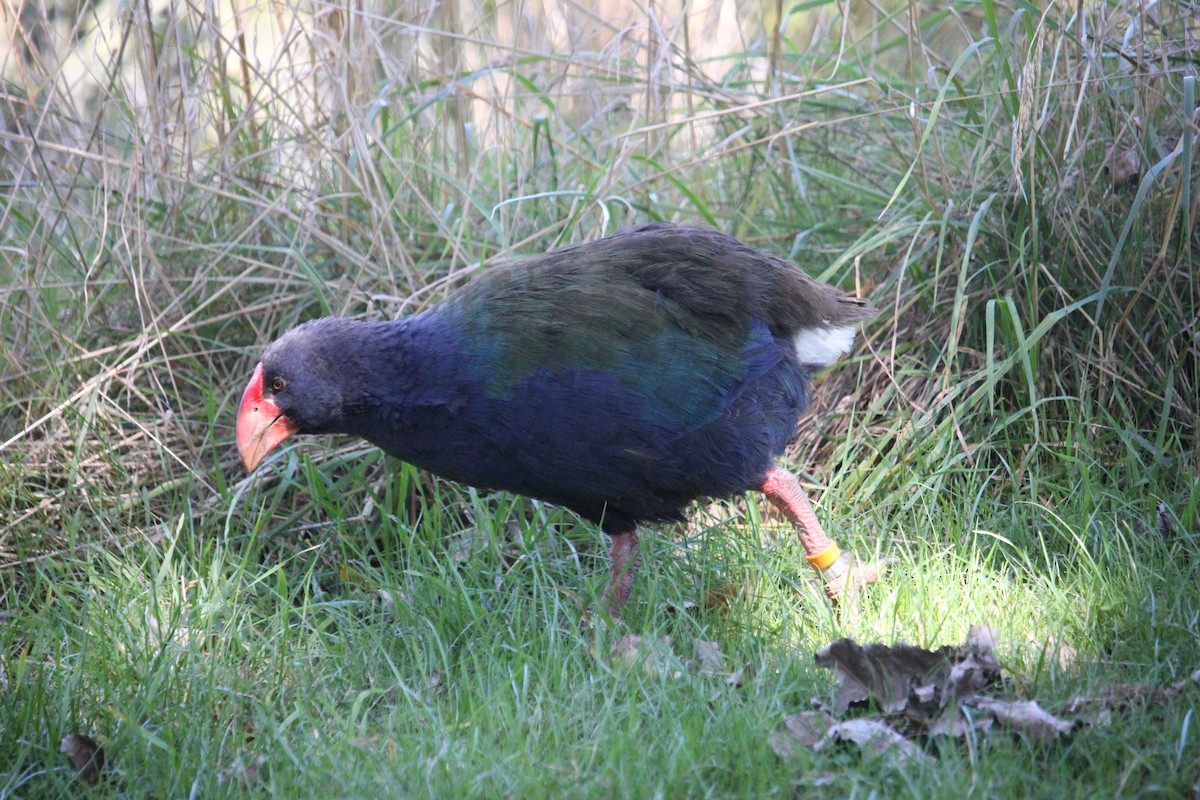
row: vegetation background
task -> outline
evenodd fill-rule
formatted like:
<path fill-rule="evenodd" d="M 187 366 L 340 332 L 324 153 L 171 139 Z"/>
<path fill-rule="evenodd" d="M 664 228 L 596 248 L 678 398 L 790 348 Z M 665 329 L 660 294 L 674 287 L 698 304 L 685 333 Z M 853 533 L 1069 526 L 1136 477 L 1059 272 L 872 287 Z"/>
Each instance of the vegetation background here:
<path fill-rule="evenodd" d="M 728 2 L 416 3 L 409 0 L 160 2 L 0 0 L 0 797 L 285 795 L 290 796 L 1200 797 L 1194 687 L 1166 701 L 1149 694 L 1200 667 L 1200 386 L 1196 76 L 1200 14 L 1189 2 Z M 609 656 L 617 631 L 579 627 L 604 582 L 601 533 L 553 507 L 440 482 L 344 439 L 299 443 L 253 479 L 243 475 L 232 442 L 233 409 L 262 345 L 299 321 L 331 312 L 384 319 L 426 307 L 491 263 L 656 218 L 710 224 L 782 254 L 883 307 L 852 359 L 826 376 L 788 458 L 817 491 L 826 525 L 861 554 L 893 559 L 891 574 L 850 611 L 834 615 L 809 580 L 800 549 L 754 499 L 696 509 L 692 524 L 652 537 L 627 624 L 650 639 L 667 636 L 667 669 L 627 669 Z M 1081 694 L 1100 700 L 1113 717 L 1050 744 L 1017 735 L 930 742 L 923 762 L 849 749 L 776 757 L 768 738 L 784 718 L 833 690 L 811 653 L 838 637 L 936 646 L 959 643 L 973 622 L 993 626 L 1013 693 L 1056 709 Z M 82 733 L 104 747 L 108 777 L 88 789 L 59 752 L 61 739 Z M 686 655 L 711 640 L 740 682 L 687 671 Z"/>

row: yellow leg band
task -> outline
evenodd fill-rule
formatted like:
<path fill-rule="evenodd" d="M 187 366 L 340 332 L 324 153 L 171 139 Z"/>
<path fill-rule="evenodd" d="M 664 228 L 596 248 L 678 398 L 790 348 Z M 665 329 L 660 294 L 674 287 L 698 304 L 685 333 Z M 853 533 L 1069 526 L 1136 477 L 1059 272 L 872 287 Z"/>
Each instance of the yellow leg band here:
<path fill-rule="evenodd" d="M 834 564 L 841 555 L 840 548 L 835 544 L 831 543 L 827 549 L 815 555 L 807 555 L 805 559 L 818 570 L 824 570 Z"/>

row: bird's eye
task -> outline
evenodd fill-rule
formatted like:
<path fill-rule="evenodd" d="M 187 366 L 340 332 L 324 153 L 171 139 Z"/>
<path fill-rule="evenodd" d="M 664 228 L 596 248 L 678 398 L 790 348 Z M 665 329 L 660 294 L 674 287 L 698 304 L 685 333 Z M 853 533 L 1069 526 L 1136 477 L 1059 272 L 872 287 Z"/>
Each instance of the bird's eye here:
<path fill-rule="evenodd" d="M 271 388 L 273 392 L 277 393 L 283 390 L 286 384 L 282 377 L 277 376 L 272 380 L 271 384 Z"/>

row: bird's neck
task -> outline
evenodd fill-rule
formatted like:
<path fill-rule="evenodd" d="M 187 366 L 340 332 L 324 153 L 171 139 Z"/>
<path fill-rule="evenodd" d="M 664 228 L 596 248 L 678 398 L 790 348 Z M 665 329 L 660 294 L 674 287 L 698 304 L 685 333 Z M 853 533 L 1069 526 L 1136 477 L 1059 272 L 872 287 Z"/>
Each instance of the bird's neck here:
<path fill-rule="evenodd" d="M 344 385 L 358 387 L 345 401 L 347 433 L 359 435 L 392 452 L 398 449 L 393 443 L 381 439 L 382 431 L 415 426 L 426 409 L 454 406 L 472 374 L 460 335 L 454 327 L 435 314 L 423 313 L 392 322 L 352 322 L 344 329 L 346 361 L 341 366 L 347 379 Z"/>

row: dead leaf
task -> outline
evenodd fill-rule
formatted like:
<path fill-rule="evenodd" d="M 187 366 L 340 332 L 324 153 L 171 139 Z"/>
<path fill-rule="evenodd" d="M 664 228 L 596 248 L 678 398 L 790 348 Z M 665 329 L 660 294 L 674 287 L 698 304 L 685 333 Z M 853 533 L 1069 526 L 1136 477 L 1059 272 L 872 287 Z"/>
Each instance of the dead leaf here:
<path fill-rule="evenodd" d="M 1190 686 L 1200 684 L 1200 670 L 1196 670 L 1187 678 L 1165 687 L 1153 687 L 1141 684 L 1122 684 L 1106 687 L 1093 694 L 1074 696 L 1063 708 L 1060 713 L 1075 717 L 1079 723 L 1091 726 L 1102 726 L 1110 724 L 1115 713 L 1140 710 L 1147 705 L 1169 702 Z"/>
<path fill-rule="evenodd" d="M 918 686 L 913 687 L 912 694 L 919 704 L 935 706 L 940 705 L 940 699 L 941 693 L 936 685 L 928 684 L 930 685 Z"/>
<path fill-rule="evenodd" d="M 753 665 L 748 662 L 740 668 L 731 673 L 725 680 L 726 685 L 736 689 L 742 688 L 748 680 L 753 680 L 755 673 L 755 669 Z"/>
<path fill-rule="evenodd" d="M 979 696 L 969 698 L 964 698 L 964 704 L 986 711 L 992 714 L 998 724 L 1015 732 L 1042 742 L 1051 742 L 1059 737 L 1071 734 L 1075 723 L 1054 716 L 1042 709 L 1035 700 L 1021 701 L 1009 701 Z"/>
<path fill-rule="evenodd" d="M 610 652 L 610 659 L 614 666 L 629 667 L 635 663 L 641 646 L 642 637 L 635 634 L 627 634 L 614 643 Z"/>
<path fill-rule="evenodd" d="M 960 697 L 999 683 L 1001 676 L 1001 668 L 989 652 L 969 652 L 954 661 L 946 678 L 943 691 L 942 704 L 945 705 L 952 697 Z"/>
<path fill-rule="evenodd" d="M 1183 690 L 1190 684 L 1200 684 L 1200 669 L 1196 669 L 1188 678 L 1171 685 L 1170 688 L 1175 692 L 1179 692 Z"/>
<path fill-rule="evenodd" d="M 188 648 L 190 641 L 190 631 L 186 625 L 178 624 L 170 628 L 161 623 L 155 615 L 147 613 L 145 617 L 148 633 L 153 636 L 155 641 L 161 644 L 172 642 L 184 648 Z"/>
<path fill-rule="evenodd" d="M 879 644 L 859 645 L 851 639 L 839 639 L 815 655 L 816 665 L 833 670 L 840 686 L 833 706 L 840 713 L 857 704 L 872 700 L 884 714 L 904 713 L 922 725 L 936 717 L 958 697 L 998 683 L 1001 679 L 1001 670 L 992 653 L 997 634 L 986 626 L 973 626 L 966 645 L 960 648 L 943 647 L 935 651 L 900 643 L 891 647 Z"/>
<path fill-rule="evenodd" d="M 688 662 L 688 670 L 695 674 L 710 676 L 718 675 L 725 672 L 725 666 L 723 657 L 720 652 L 718 644 L 703 640 L 695 640 L 694 645 L 694 659 Z"/>
<path fill-rule="evenodd" d="M 1165 540 L 1170 540 L 1174 538 L 1174 528 L 1169 511 L 1165 503 L 1161 501 L 1157 505 L 1156 523 L 1160 536 Z"/>
<path fill-rule="evenodd" d="M 994 653 L 998 637 L 996 631 L 986 624 L 974 624 L 969 627 L 966 645 L 967 649 L 977 653 L 990 655 Z"/>
<path fill-rule="evenodd" d="M 834 706 L 837 712 L 843 713 L 853 705 L 873 700 L 885 714 L 899 713 L 907 707 L 910 694 L 914 686 L 936 683 L 939 674 L 945 675 L 954 648 L 946 647 L 933 651 L 901 643 L 891 647 L 879 644 L 859 645 L 851 639 L 845 638 L 835 641 L 814 655 L 817 666 L 832 670 L 839 684 Z"/>
<path fill-rule="evenodd" d="M 1104 166 L 1104 172 L 1110 176 L 1113 189 L 1119 189 L 1125 186 L 1136 182 L 1140 176 L 1141 166 L 1139 152 L 1134 148 L 1127 148 L 1115 147 L 1107 154 Z"/>
<path fill-rule="evenodd" d="M 1077 652 L 1075 648 L 1069 645 L 1060 643 L 1053 637 L 1049 637 L 1044 643 L 1040 643 L 1036 638 L 1030 635 L 1028 641 L 1031 646 L 1041 651 L 1041 656 L 1044 662 L 1055 662 L 1060 670 L 1066 670 L 1073 666 L 1077 658 Z"/>
<path fill-rule="evenodd" d="M 831 726 L 823 739 L 813 746 L 813 751 L 819 751 L 833 742 L 853 742 L 868 752 L 877 755 L 894 755 L 903 760 L 915 760 L 924 761 L 930 759 L 918 746 L 882 721 L 874 719 L 861 718 L 845 721 Z"/>
<path fill-rule="evenodd" d="M 784 719 L 783 724 L 769 737 L 769 744 L 773 752 L 782 759 L 789 760 L 799 748 L 813 749 L 823 739 L 834 724 L 834 720 L 828 714 L 818 711 L 809 711 L 791 715 Z"/>
<path fill-rule="evenodd" d="M 961 738 L 969 735 L 990 733 L 994 723 L 994 718 L 988 714 L 972 714 L 970 709 L 956 703 L 939 716 L 929 728 L 929 736 L 934 737 L 942 737 Z"/>
<path fill-rule="evenodd" d="M 663 609 L 667 612 L 673 614 L 681 614 L 688 613 L 698 607 L 697 602 L 690 600 L 684 600 L 680 602 L 668 601 L 664 602 Z"/>
<path fill-rule="evenodd" d="M 629 669 L 640 664 L 646 675 L 653 677 L 665 676 L 669 674 L 678 677 L 682 674 L 680 670 L 674 668 L 678 662 L 670 647 L 670 639 L 665 636 L 658 640 L 647 638 L 634 634 L 626 634 L 614 644 L 610 653 L 610 659 L 614 667 Z"/>
<path fill-rule="evenodd" d="M 1012 700 L 995 697 L 996 689 L 1008 688 L 994 654 L 998 636 L 987 626 L 972 626 L 965 646 L 957 648 L 944 647 L 934 651 L 907 645 L 859 644 L 849 639 L 839 639 L 815 654 L 817 665 L 833 671 L 839 685 L 833 706 L 788 718 L 782 727 L 771 735 L 771 747 L 784 758 L 801 746 L 818 750 L 832 741 L 853 741 L 873 753 L 894 752 L 905 758 L 929 757 L 909 740 L 916 737 L 972 737 L 1002 729 L 1034 741 L 1051 743 L 1071 734 L 1079 724 L 1106 724 L 1116 712 L 1166 702 L 1200 683 L 1200 669 L 1187 678 L 1164 687 L 1130 684 L 1111 686 L 1094 695 L 1077 695 L 1058 716 L 1045 710 L 1034 700 Z M 871 700 L 883 714 L 837 723 L 834 714 Z M 1051 642 L 1062 661 L 1073 659 L 1074 649 Z"/>
<path fill-rule="evenodd" d="M 711 610 L 728 607 L 742 595 L 743 591 L 740 585 L 733 583 L 728 583 L 704 593 L 703 603 L 706 609 Z"/>
<path fill-rule="evenodd" d="M 94 739 L 87 735 L 78 733 L 65 736 L 60 743 L 60 751 L 66 755 L 78 779 L 89 786 L 97 785 L 105 768 L 105 755 L 103 750 Z"/>
<path fill-rule="evenodd" d="M 1064 644 L 1060 644 L 1057 650 L 1057 658 L 1060 669 L 1065 670 L 1070 669 L 1075 663 L 1078 656 L 1077 650 L 1072 646 Z"/>

